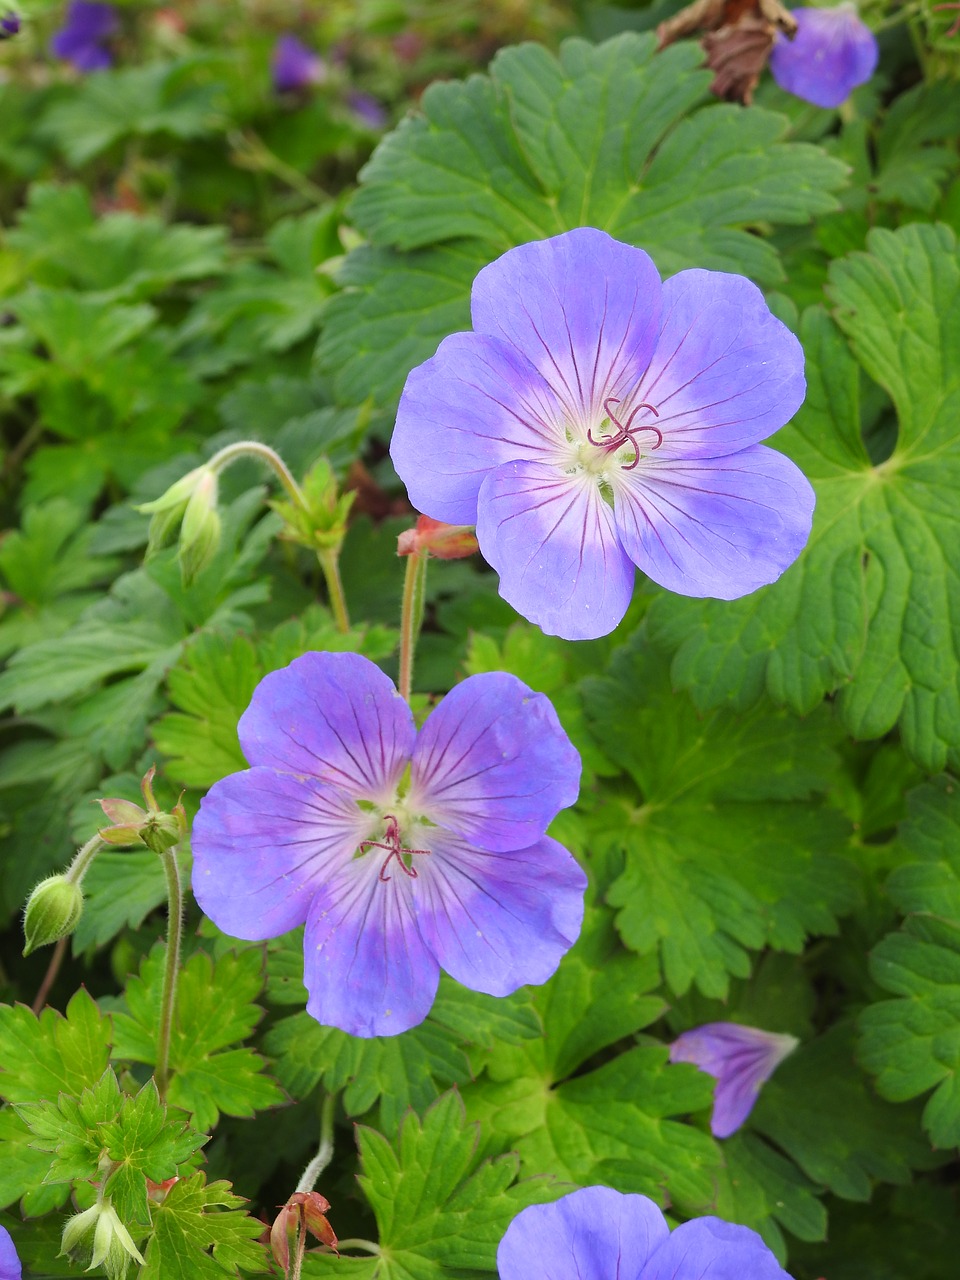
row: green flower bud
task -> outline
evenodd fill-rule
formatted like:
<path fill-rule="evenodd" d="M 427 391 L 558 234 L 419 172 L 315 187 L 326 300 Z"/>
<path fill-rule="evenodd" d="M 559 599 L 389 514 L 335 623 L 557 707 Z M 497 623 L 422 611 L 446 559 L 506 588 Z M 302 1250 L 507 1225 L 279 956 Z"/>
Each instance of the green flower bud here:
<path fill-rule="evenodd" d="M 291 501 L 279 500 L 270 504 L 285 522 L 281 537 L 316 551 L 339 551 L 346 533 L 348 516 L 356 496 L 354 491 L 339 494 L 336 479 L 328 461 L 322 457 L 307 474 L 303 482 L 302 490 L 305 507 Z"/>
<path fill-rule="evenodd" d="M 184 584 L 189 585 L 211 561 L 219 548 L 221 536 L 221 520 L 217 509 L 218 497 L 218 479 L 215 473 L 208 470 L 195 488 L 186 506 L 181 527 L 179 547 L 179 560 Z"/>
<path fill-rule="evenodd" d="M 140 838 L 147 847 L 157 854 L 164 852 L 180 842 L 184 835 L 183 826 L 176 811 L 172 813 L 157 812 L 149 814 L 139 831 Z"/>
<path fill-rule="evenodd" d="M 191 498 L 205 477 L 212 474 L 206 465 L 193 470 L 176 482 L 158 499 L 137 507 L 140 512 L 152 515 L 147 552 L 148 559 L 159 550 L 173 542 L 178 527 L 184 518 Z"/>
<path fill-rule="evenodd" d="M 27 901 L 24 917 L 24 930 L 26 945 L 22 955 L 27 956 L 39 947 L 51 944 L 72 933 L 80 920 L 83 907 L 83 895 L 79 886 L 61 873 L 45 879 L 38 884 Z"/>
<path fill-rule="evenodd" d="M 77 1253 L 90 1254 L 89 1270 L 103 1266 L 110 1280 L 123 1280 L 132 1258 L 143 1265 L 144 1260 L 127 1229 L 120 1219 L 108 1198 L 103 1198 L 88 1209 L 70 1218 L 64 1228 L 61 1241 L 61 1256 L 72 1256 Z"/>

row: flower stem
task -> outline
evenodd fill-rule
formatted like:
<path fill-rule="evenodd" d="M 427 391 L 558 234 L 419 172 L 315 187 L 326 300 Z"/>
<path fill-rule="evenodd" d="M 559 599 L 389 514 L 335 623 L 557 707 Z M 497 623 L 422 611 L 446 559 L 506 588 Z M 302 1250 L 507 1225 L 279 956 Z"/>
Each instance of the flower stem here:
<path fill-rule="evenodd" d="M 298 1230 L 297 1237 L 296 1251 L 291 1260 L 286 1280 L 301 1280 L 302 1265 L 306 1247 L 307 1230 L 302 1223 Z"/>
<path fill-rule="evenodd" d="M 168 1085 L 170 1044 L 174 1017 L 181 944 L 183 916 L 183 895 L 176 855 L 177 847 L 173 846 L 159 855 L 163 864 L 167 884 L 168 900 L 168 937 L 161 1000 L 160 1023 L 155 1078 L 160 1097 L 164 1097 Z"/>
<path fill-rule="evenodd" d="M 312 1191 L 318 1178 L 331 1162 L 334 1153 L 333 1134 L 333 1124 L 336 1095 L 332 1093 L 325 1098 L 321 1113 L 321 1139 L 317 1153 L 306 1167 L 296 1187 L 296 1192 L 305 1193 Z"/>
<path fill-rule="evenodd" d="M 336 551 L 320 549 L 317 553 L 327 588 L 330 604 L 338 631 L 345 634 L 350 630 L 349 616 L 338 563 L 339 557 Z"/>
<path fill-rule="evenodd" d="M 79 886 L 95 857 L 108 844 L 98 835 L 94 836 L 80 848 L 64 875 L 66 880 L 71 883 Z"/>
<path fill-rule="evenodd" d="M 303 493 L 289 469 L 278 454 L 271 448 L 257 441 L 241 441 L 226 447 L 214 454 L 207 464 L 216 474 L 234 462 L 245 457 L 251 457 L 267 464 L 273 469 L 291 499 L 303 509 L 308 510 L 307 502 Z"/>
<path fill-rule="evenodd" d="M 46 972 L 31 1007 L 34 1014 L 39 1015 L 45 1004 L 48 995 L 58 975 L 69 941 L 69 934 L 57 941 Z"/>
<path fill-rule="evenodd" d="M 341 1239 L 338 1244 L 342 1255 L 344 1249 L 358 1249 L 374 1255 L 379 1256 L 381 1252 L 379 1245 L 361 1238 L 350 1238 L 348 1239 Z"/>
<path fill-rule="evenodd" d="M 407 561 L 402 604 L 398 687 L 402 696 L 409 703 L 412 691 L 414 655 L 424 612 L 425 587 L 428 553 L 415 551 L 408 556 Z"/>

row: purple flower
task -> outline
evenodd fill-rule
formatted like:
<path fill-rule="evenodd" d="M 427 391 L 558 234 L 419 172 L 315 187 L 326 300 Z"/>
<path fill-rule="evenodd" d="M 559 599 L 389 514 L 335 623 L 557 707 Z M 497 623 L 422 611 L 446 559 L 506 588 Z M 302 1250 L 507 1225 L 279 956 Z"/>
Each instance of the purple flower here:
<path fill-rule="evenodd" d="M 879 56 L 877 42 L 872 32 L 859 18 L 855 4 L 842 4 L 832 9 L 800 8 L 792 11 L 797 23 L 797 33 L 792 40 L 778 32 L 770 58 L 770 69 L 779 87 L 822 108 L 835 108 L 845 101 L 854 88 L 868 80 L 875 70 Z"/>
<path fill-rule="evenodd" d="M 274 89 L 279 93 L 297 92 L 323 80 L 326 74 L 326 66 L 322 58 L 294 36 L 288 34 L 278 38 L 274 47 L 271 66 Z"/>
<path fill-rule="evenodd" d="M 12 1239 L 7 1229 L 0 1225 L 0 1280 L 21 1280 L 22 1268 Z"/>
<path fill-rule="evenodd" d="M 102 44 L 118 29 L 117 17 L 111 5 L 90 0 L 71 0 L 65 25 L 53 35 L 49 47 L 54 55 L 71 63 L 80 72 L 91 72 L 108 68 L 112 63 L 112 56 Z"/>
<path fill-rule="evenodd" d="M 309 653 L 262 680 L 238 726 L 240 741 L 251 768 L 214 784 L 193 826 L 194 890 L 200 906 L 220 928 L 238 938 L 268 939 L 306 922 L 304 980 L 310 994 L 307 1010 L 321 1022 L 360 1036 L 395 1035 L 423 1021 L 433 1002 L 441 966 L 466 987 L 500 996 L 548 978 L 580 932 L 585 876 L 567 850 L 544 834 L 554 815 L 577 798 L 581 764 L 549 701 L 508 673 L 473 675 L 448 693 L 417 733 L 410 710 L 388 678 L 371 661 L 351 653 Z"/>
<path fill-rule="evenodd" d="M 556 1280 L 791 1280 L 759 1235 L 753 1230 L 710 1216 L 688 1221 L 671 1232 L 656 1203 L 642 1195 L 625 1195 L 604 1186 L 594 1186 L 573 1192 L 552 1203 L 527 1207 L 513 1219 L 498 1247 L 497 1262 L 500 1280 L 540 1280 L 541 1276 Z"/>
<path fill-rule="evenodd" d="M 0 39 L 5 39 L 10 38 L 18 34 L 20 30 L 20 20 L 17 14 L 9 11 L 0 17 Z"/>
<path fill-rule="evenodd" d="M 709 1023 L 681 1034 L 671 1046 L 670 1061 L 694 1064 L 717 1079 L 711 1123 L 712 1134 L 719 1139 L 728 1137 L 744 1123 L 753 1107 L 761 1087 L 770 1077 L 776 1068 L 797 1046 L 798 1040 L 790 1035 L 773 1033 L 729 1022 Z"/>
<path fill-rule="evenodd" d="M 384 128 L 387 123 L 388 115 L 384 106 L 370 94 L 357 90 L 350 90 L 346 96 L 346 103 L 350 108 L 370 130 L 377 131 Z"/>
<path fill-rule="evenodd" d="M 500 595 L 549 634 L 584 640 L 610 633 L 623 617 L 632 593 L 636 565 L 665 588 L 687 595 L 734 599 L 776 579 L 797 557 L 809 535 L 815 496 L 805 477 L 786 457 L 757 444 L 789 420 L 804 399 L 803 354 L 798 340 L 770 313 L 758 288 L 741 276 L 702 270 L 685 270 L 662 284 L 649 255 L 592 228 L 583 228 L 511 250 L 478 273 L 472 292 L 473 332 L 448 336 L 434 356 L 408 375 L 390 452 L 416 508 L 453 525 L 475 523 L 481 552 L 500 575 Z"/>

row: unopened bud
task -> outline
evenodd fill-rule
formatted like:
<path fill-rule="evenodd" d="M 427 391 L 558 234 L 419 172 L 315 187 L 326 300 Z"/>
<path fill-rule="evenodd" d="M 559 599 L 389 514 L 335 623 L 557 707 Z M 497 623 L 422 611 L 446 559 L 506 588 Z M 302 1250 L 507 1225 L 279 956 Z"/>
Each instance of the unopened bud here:
<path fill-rule="evenodd" d="M 156 853 L 161 854 L 183 840 L 187 830 L 187 819 L 183 806 L 179 802 L 169 813 L 160 809 L 153 791 L 155 768 L 151 767 L 142 780 L 141 787 L 146 809 L 130 801 L 117 798 L 102 798 L 98 803 L 114 825 L 100 829 L 98 834 L 102 840 L 115 845 L 143 844 Z"/>
<path fill-rule="evenodd" d="M 24 917 L 25 946 L 22 955 L 27 956 L 38 948 L 55 942 L 73 932 L 81 917 L 83 906 L 83 895 L 79 886 L 61 873 L 45 879 L 38 884 L 27 901 Z"/>
<path fill-rule="evenodd" d="M 72 1257 L 77 1253 L 90 1254 L 89 1271 L 102 1265 L 110 1280 L 122 1280 L 132 1258 L 142 1265 L 144 1260 L 128 1231 L 108 1199 L 104 1198 L 88 1209 L 70 1218 L 63 1229 L 60 1255 Z"/>
<path fill-rule="evenodd" d="M 326 458 L 320 458 L 305 476 L 302 487 L 303 504 L 285 500 L 277 500 L 270 504 L 285 522 L 281 537 L 317 551 L 338 552 L 346 534 L 348 517 L 356 496 L 355 492 L 340 493 L 334 472 Z"/>
<path fill-rule="evenodd" d="M 139 511 L 152 516 L 149 532 L 147 558 L 174 541 L 177 530 L 184 518 L 189 502 L 197 488 L 208 474 L 212 474 L 206 465 L 193 470 L 172 485 L 160 498 L 137 507 Z"/>
<path fill-rule="evenodd" d="M 286 1272 L 289 1266 L 290 1248 L 301 1232 L 308 1231 L 333 1252 L 337 1252 L 338 1242 L 337 1237 L 325 1215 L 330 1208 L 329 1202 L 319 1192 L 295 1192 L 281 1209 L 271 1228 L 270 1237 L 271 1252 L 280 1267 Z"/>
<path fill-rule="evenodd" d="M 451 559 L 464 558 L 477 552 L 480 548 L 473 529 L 469 526 L 446 524 L 425 515 L 420 515 L 414 528 L 399 534 L 397 555 L 402 556 L 426 553 L 440 559 Z"/>
<path fill-rule="evenodd" d="M 217 508 L 218 498 L 218 477 L 213 471 L 207 470 L 200 480 L 188 502 L 183 516 L 178 553 L 182 576 L 185 585 L 189 585 L 213 559 L 220 545 L 222 524 Z"/>

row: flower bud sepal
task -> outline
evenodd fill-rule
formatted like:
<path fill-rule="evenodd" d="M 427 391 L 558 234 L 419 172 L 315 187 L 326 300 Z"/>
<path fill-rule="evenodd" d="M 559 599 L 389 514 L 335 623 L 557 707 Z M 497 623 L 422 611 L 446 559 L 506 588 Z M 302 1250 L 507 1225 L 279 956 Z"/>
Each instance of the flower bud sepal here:
<path fill-rule="evenodd" d="M 61 873 L 47 878 L 40 882 L 32 892 L 25 907 L 24 922 L 25 947 L 22 954 L 26 957 L 40 947 L 54 943 L 73 933 L 81 917 L 83 906 L 83 895 L 80 886 Z"/>

